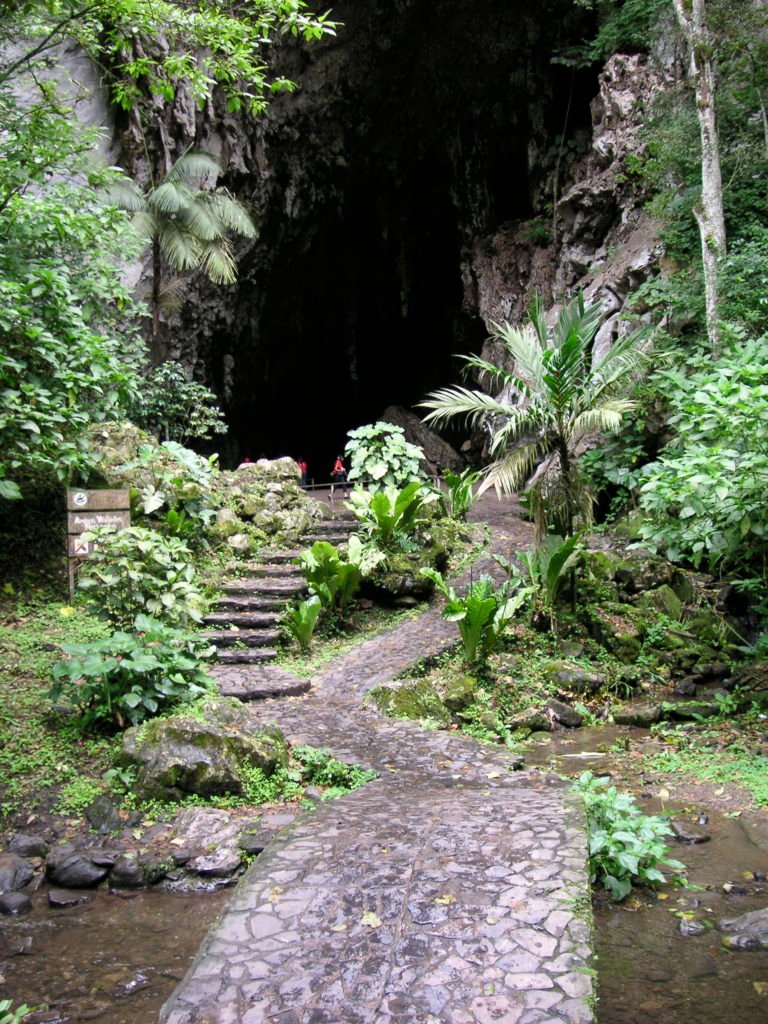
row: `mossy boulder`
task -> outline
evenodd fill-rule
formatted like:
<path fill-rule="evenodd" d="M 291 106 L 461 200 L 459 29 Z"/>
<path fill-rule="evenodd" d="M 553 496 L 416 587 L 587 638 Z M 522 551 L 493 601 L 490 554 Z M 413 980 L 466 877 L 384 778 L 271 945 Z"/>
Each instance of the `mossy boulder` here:
<path fill-rule="evenodd" d="M 602 674 L 590 671 L 580 666 L 564 660 L 554 660 L 543 663 L 539 666 L 547 682 L 559 691 L 583 695 L 591 695 L 599 691 L 605 685 L 605 678 Z"/>
<path fill-rule="evenodd" d="M 662 707 L 660 703 L 632 702 L 612 708 L 612 715 L 614 722 L 618 725 L 630 725 L 638 727 L 650 728 L 651 725 L 661 720 L 663 716 Z"/>
<path fill-rule="evenodd" d="M 669 584 L 663 584 L 662 586 L 643 592 L 637 600 L 637 606 L 644 611 L 657 612 L 663 614 L 672 619 L 679 620 L 682 612 L 682 602 Z"/>
<path fill-rule="evenodd" d="M 478 679 L 469 675 L 462 675 L 450 682 L 447 687 L 443 696 L 443 702 L 448 709 L 455 713 L 463 711 L 472 704 L 479 685 Z"/>
<path fill-rule="evenodd" d="M 392 717 L 420 720 L 431 720 L 441 723 L 448 723 L 451 719 L 451 715 L 435 685 L 428 680 L 420 680 L 413 682 L 406 682 L 399 686 L 382 685 L 371 690 L 366 699 L 384 713 Z"/>
<path fill-rule="evenodd" d="M 642 612 L 633 606 L 620 603 L 608 603 L 588 606 L 587 613 L 590 635 L 625 664 L 631 664 L 639 656 L 646 629 L 646 622 Z"/>
<path fill-rule="evenodd" d="M 245 790 L 241 767 L 245 762 L 258 767 L 268 776 L 287 763 L 287 752 L 284 738 L 277 728 L 269 727 L 256 732 L 249 714 L 237 700 L 218 697 L 201 704 L 199 714 L 176 715 L 152 721 L 127 730 L 123 738 L 123 760 L 138 767 L 136 790 L 142 798 L 178 801 L 191 794 L 207 797 L 222 795 L 242 796 Z"/>
<path fill-rule="evenodd" d="M 421 575 L 421 569 L 428 566 L 436 566 L 436 562 L 445 566 L 445 560 L 440 558 L 438 552 L 431 549 L 426 551 L 406 552 L 399 552 L 388 557 L 386 569 L 375 572 L 362 586 L 362 593 L 382 602 L 395 604 L 412 603 L 428 600 L 434 589 L 434 582 Z"/>

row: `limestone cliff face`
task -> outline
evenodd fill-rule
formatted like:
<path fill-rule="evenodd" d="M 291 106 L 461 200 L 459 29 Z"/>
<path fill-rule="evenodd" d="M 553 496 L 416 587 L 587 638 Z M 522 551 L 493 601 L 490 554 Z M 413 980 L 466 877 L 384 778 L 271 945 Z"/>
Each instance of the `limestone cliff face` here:
<path fill-rule="evenodd" d="M 221 394 L 234 438 L 231 457 L 304 453 L 318 478 L 352 426 L 378 418 L 388 404 L 411 407 L 429 390 L 457 379 L 456 353 L 482 349 L 492 321 L 521 319 L 536 291 L 552 302 L 572 288 L 585 287 L 618 315 L 630 286 L 647 273 L 658 255 L 653 230 L 642 213 L 624 161 L 639 145 L 637 133 L 649 95 L 664 83 L 641 56 L 614 57 L 601 74 L 575 73 L 552 62 L 553 53 L 590 33 L 589 15 L 566 0 L 486 0 L 480 13 L 475 0 L 338 0 L 333 16 L 345 24 L 335 40 L 308 47 L 286 39 L 275 45 L 276 70 L 301 82 L 298 93 L 276 97 L 267 115 L 257 120 L 230 114 L 215 100 L 200 112 L 183 92 L 170 106 L 157 99 L 141 129 L 137 118 L 125 118 L 116 126 L 122 162 L 134 176 L 147 176 L 149 160 L 161 172 L 190 145 L 216 153 L 226 171 L 224 183 L 252 206 L 260 223 L 260 238 L 241 247 L 237 285 L 217 289 L 201 278 L 191 280 L 182 310 L 166 322 L 155 355 L 180 359 Z"/>

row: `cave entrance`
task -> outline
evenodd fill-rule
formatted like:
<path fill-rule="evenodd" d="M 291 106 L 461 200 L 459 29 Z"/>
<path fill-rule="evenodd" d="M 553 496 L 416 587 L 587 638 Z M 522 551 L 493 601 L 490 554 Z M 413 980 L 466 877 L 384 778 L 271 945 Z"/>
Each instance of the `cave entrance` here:
<path fill-rule="evenodd" d="M 270 134 L 269 155 L 272 202 L 262 218 L 260 253 L 242 275 L 239 338 L 228 338 L 236 369 L 227 415 L 234 441 L 232 457 L 305 456 L 315 480 L 327 480 L 336 454 L 345 446 L 347 430 L 379 418 L 388 405 L 414 406 L 430 390 L 459 379 L 457 354 L 480 350 L 488 331 L 475 311 L 466 267 L 474 240 L 508 220 L 525 219 L 542 210 L 541 171 L 531 154 L 551 146 L 568 108 L 572 128 L 589 123 L 588 100 L 594 93 L 594 77 L 574 91 L 571 71 L 550 64 L 555 42 L 546 32 L 562 34 L 563 19 L 524 15 L 527 4 L 490 0 L 479 19 L 475 2 L 458 0 L 449 7 L 434 0 L 408 0 L 384 23 L 374 0 L 333 5 L 345 26 L 336 48 L 327 53 L 316 92 L 311 91 L 312 67 L 298 74 L 307 85 L 300 105 L 287 98 Z M 570 0 L 541 0 L 564 14 L 573 10 Z"/>

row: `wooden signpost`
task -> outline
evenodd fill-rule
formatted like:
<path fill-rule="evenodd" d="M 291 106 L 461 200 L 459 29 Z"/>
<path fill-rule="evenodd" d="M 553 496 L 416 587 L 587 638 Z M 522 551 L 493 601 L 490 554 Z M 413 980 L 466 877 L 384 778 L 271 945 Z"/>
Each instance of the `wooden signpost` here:
<path fill-rule="evenodd" d="M 70 599 L 74 600 L 74 582 L 76 562 L 91 555 L 94 549 L 93 541 L 82 536 L 97 527 L 109 526 L 119 530 L 130 527 L 130 498 L 128 489 L 93 490 L 79 489 L 67 489 L 67 535 Z"/>

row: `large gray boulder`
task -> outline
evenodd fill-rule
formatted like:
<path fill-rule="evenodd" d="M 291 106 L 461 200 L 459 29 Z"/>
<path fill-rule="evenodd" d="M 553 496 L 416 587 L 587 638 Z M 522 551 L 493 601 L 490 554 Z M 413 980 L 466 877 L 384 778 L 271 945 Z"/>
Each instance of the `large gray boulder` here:
<path fill-rule="evenodd" d="M 768 907 L 758 910 L 746 913 L 734 918 L 720 920 L 717 924 L 717 929 L 724 933 L 723 942 L 728 948 L 736 950 L 754 951 L 768 949 Z"/>
<path fill-rule="evenodd" d="M 21 889 L 31 880 L 34 874 L 34 869 L 25 859 L 14 853 L 0 854 L 0 895 Z"/>
<path fill-rule="evenodd" d="M 189 714 L 157 719 L 126 731 L 123 741 L 123 754 L 126 761 L 138 766 L 137 789 L 143 798 L 177 801 L 190 794 L 209 796 L 231 794 L 239 797 L 245 793 L 243 766 L 250 765 L 258 767 L 268 776 L 287 761 L 285 741 L 278 729 L 269 726 L 257 732 L 247 711 L 237 700 L 218 697 L 205 702 L 199 717 Z"/>

